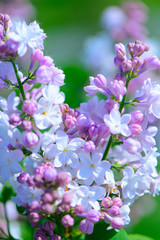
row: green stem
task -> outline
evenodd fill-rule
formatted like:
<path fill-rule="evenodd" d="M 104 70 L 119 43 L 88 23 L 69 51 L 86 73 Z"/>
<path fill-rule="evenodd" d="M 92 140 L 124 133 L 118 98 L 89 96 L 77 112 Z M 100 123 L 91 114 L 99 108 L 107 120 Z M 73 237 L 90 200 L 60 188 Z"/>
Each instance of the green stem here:
<path fill-rule="evenodd" d="M 7 239 L 10 237 L 6 234 L 2 228 L 0 228 L 0 230 Z"/>
<path fill-rule="evenodd" d="M 119 112 L 121 113 L 123 108 L 125 104 L 126 94 L 123 96 L 123 98 L 119 108 Z M 127 78 L 129 79 L 126 79 L 126 89 L 128 89 L 129 81 L 130 83 L 131 78 Z"/>
<path fill-rule="evenodd" d="M 102 159 L 105 160 L 106 160 L 110 149 L 112 144 L 113 138 L 112 140 L 112 136 L 111 134 L 106 148 Z"/>
<path fill-rule="evenodd" d="M 7 213 L 6 205 L 4 202 L 4 206 L 5 218 L 7 223 L 7 227 L 9 238 L 9 239 L 13 239 L 11 233 L 10 232 L 9 221 Z"/>
<path fill-rule="evenodd" d="M 112 144 L 113 139 L 112 136 L 112 134 L 110 137 L 106 148 L 102 159 L 105 160 L 106 160 L 107 157 Z M 120 103 L 119 112 L 121 113 L 123 108 L 125 104 L 126 94 L 123 96 L 122 102 Z M 132 78 L 132 76 L 129 77 L 128 75 L 128 78 L 126 80 L 126 89 L 128 89 L 128 87 L 129 83 Z"/>
<path fill-rule="evenodd" d="M 12 64 L 14 69 L 17 80 L 18 81 L 19 89 L 21 93 L 23 100 L 25 100 L 25 95 L 24 91 L 23 86 L 20 79 L 17 68 L 14 62 L 15 61 L 11 61 Z"/>

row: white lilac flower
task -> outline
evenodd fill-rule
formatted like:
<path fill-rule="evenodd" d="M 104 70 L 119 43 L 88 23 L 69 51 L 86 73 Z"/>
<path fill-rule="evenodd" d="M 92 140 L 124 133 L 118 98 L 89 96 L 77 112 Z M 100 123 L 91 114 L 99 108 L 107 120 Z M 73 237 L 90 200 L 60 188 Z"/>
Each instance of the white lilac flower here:
<path fill-rule="evenodd" d="M 17 173 L 21 172 L 22 168 L 20 164 L 17 162 L 20 162 L 23 158 L 23 154 L 21 150 L 8 151 L 7 149 L 2 149 L 4 150 L 0 150 L 1 159 L 0 160 L 0 174 L 5 181 L 10 179 L 10 177 Z"/>
<path fill-rule="evenodd" d="M 40 28 L 36 21 L 33 22 L 28 25 L 27 25 L 24 20 L 23 22 L 19 22 L 16 24 L 16 28 L 15 32 L 9 32 L 8 34 L 10 38 L 17 42 L 18 42 L 18 54 L 21 58 L 27 51 L 28 47 L 32 48 L 33 49 L 38 48 L 43 50 L 43 41 L 46 37 L 43 30 L 41 29 Z"/>
<path fill-rule="evenodd" d="M 105 177 L 103 185 L 106 187 L 106 190 L 108 193 L 119 194 L 119 191 L 116 185 L 113 172 L 112 170 L 109 170 L 105 172 Z"/>
<path fill-rule="evenodd" d="M 122 166 L 128 163 L 131 163 L 136 161 L 140 159 L 141 158 L 141 154 L 137 152 L 134 152 L 134 154 L 129 153 L 128 151 L 124 150 L 122 143 L 121 145 L 115 146 L 113 150 L 108 154 L 108 159 L 113 163 L 117 163 L 118 165 L 122 165 Z"/>
<path fill-rule="evenodd" d="M 113 109 L 110 113 L 111 114 L 106 114 L 104 117 L 104 121 L 109 128 L 111 133 L 114 134 L 121 134 L 127 137 L 130 135 L 131 135 L 131 133 L 129 129 L 128 124 L 130 123 L 131 119 L 131 115 L 129 114 L 124 114 L 122 117 L 120 113 L 117 109 Z"/>
<path fill-rule="evenodd" d="M 87 103 L 82 103 L 81 102 L 79 111 L 82 113 L 86 113 L 89 117 L 91 119 L 96 122 L 101 123 L 103 122 L 103 119 L 107 109 L 106 109 L 105 105 L 106 107 L 106 101 L 104 100 L 99 101 L 97 96 L 92 97 L 94 98 L 89 99 Z"/>
<path fill-rule="evenodd" d="M 120 209 L 120 213 L 119 217 L 123 220 L 125 225 L 129 224 L 130 223 L 130 219 L 129 215 L 130 213 L 130 209 L 128 205 L 123 205 Z"/>
<path fill-rule="evenodd" d="M 143 129 L 143 132 L 139 135 L 136 136 L 136 138 L 140 143 L 142 146 L 148 150 L 149 150 L 156 145 L 156 141 L 155 141 L 154 137 L 157 133 L 158 130 L 156 126 L 150 126 L 146 129 Z"/>
<path fill-rule="evenodd" d="M 10 142 L 12 137 L 13 133 L 8 121 L 9 119 L 8 120 L 8 115 L 7 115 L 4 113 L 0 111 L 0 148 L 6 147 Z"/>
<path fill-rule="evenodd" d="M 159 119 L 160 117 L 160 84 L 158 84 L 155 82 L 152 83 L 150 78 L 144 82 L 144 84 L 141 89 L 136 92 L 135 97 L 141 102 L 137 104 L 137 105 L 145 107 L 146 109 L 145 108 L 147 119 L 151 122 L 153 122 L 155 117 Z"/>
<path fill-rule="evenodd" d="M 52 127 L 49 131 L 44 133 L 42 137 L 42 149 L 44 152 L 44 153 L 48 151 L 48 147 L 49 148 L 54 146 L 52 145 L 58 141 L 62 141 L 60 140 L 65 136 L 67 135 L 63 132 L 63 131 L 59 129 L 57 130 L 56 128 Z"/>
<path fill-rule="evenodd" d="M 100 210 L 100 205 L 98 201 L 99 200 L 101 200 L 105 197 L 106 193 L 106 189 L 100 186 L 86 187 L 88 186 L 81 186 L 77 188 L 75 194 L 77 198 L 77 205 L 82 205 L 85 209 L 87 211 L 93 208 L 96 210 Z"/>
<path fill-rule="evenodd" d="M 18 106 L 20 102 L 20 98 L 16 96 L 16 94 L 14 91 L 10 93 L 7 99 L 7 100 L 4 98 L 0 96 L 0 109 L 2 109 L 6 114 L 11 115 L 13 113 L 21 113 L 21 111 L 17 109 L 17 105 Z"/>
<path fill-rule="evenodd" d="M 54 163 L 55 167 L 61 167 L 65 165 L 66 164 L 70 166 L 72 168 L 77 168 L 79 164 L 79 160 L 78 155 L 76 152 L 81 149 L 82 145 L 83 147 L 84 142 L 85 141 L 80 138 L 75 138 L 70 141 L 68 135 L 65 133 L 61 133 L 61 137 L 57 139 L 57 140 L 56 144 L 47 149 L 48 152 L 46 152 L 50 159 L 52 158 L 53 159 L 54 157 Z"/>
<path fill-rule="evenodd" d="M 51 126 L 51 125 L 57 129 L 62 121 L 62 115 L 59 104 L 63 103 L 65 98 L 64 93 L 60 92 L 59 91 L 59 87 L 52 84 L 50 84 L 46 86 L 42 86 L 42 91 L 43 97 L 40 98 L 38 102 L 38 110 L 34 116 L 35 121 L 36 125 L 39 129 L 45 129 Z"/>
<path fill-rule="evenodd" d="M 34 114 L 34 118 L 36 126 L 40 129 L 45 129 L 51 126 L 59 126 L 59 125 L 62 121 L 62 114 L 59 105 L 54 105 L 45 98 L 43 96 L 38 102 L 38 110 L 36 114 Z"/>
<path fill-rule="evenodd" d="M 43 97 L 53 104 L 56 105 L 63 103 L 65 99 L 65 96 L 63 92 L 59 92 L 60 87 L 55 85 L 51 83 L 48 85 L 44 85 L 41 87 L 42 91 L 42 93 Z"/>
<path fill-rule="evenodd" d="M 140 168 L 135 174 L 134 171 L 131 167 L 128 166 L 124 168 L 123 172 L 123 176 L 124 176 L 121 182 L 122 191 L 122 195 L 124 199 L 133 200 L 137 197 L 143 196 L 144 194 L 145 193 L 149 191 L 151 181 L 151 177 L 149 177 L 146 173 L 143 168 Z"/>
<path fill-rule="evenodd" d="M 156 195 L 159 195 L 160 189 L 160 175 L 158 175 L 158 177 L 154 179 L 153 177 L 151 184 L 151 188 L 150 191 L 154 198 Z"/>
<path fill-rule="evenodd" d="M 148 174 L 153 177 L 157 177 L 158 175 L 156 167 L 158 163 L 157 158 L 158 157 L 160 156 L 160 153 L 156 152 L 157 150 L 157 148 L 153 147 L 155 148 L 150 149 L 150 151 L 146 151 L 145 154 L 145 156 L 141 156 L 140 161 L 147 174 Z"/>
<path fill-rule="evenodd" d="M 107 161 L 101 161 L 102 159 L 102 153 L 97 152 L 93 152 L 92 156 L 91 158 L 90 154 L 83 151 L 79 153 L 80 161 L 81 161 L 81 165 L 77 173 L 77 177 L 80 179 L 84 180 L 84 183 L 86 179 L 88 181 L 86 182 L 90 185 L 95 181 L 98 185 L 103 184 L 105 175 L 105 172 L 110 170 L 111 164 Z"/>
<path fill-rule="evenodd" d="M 8 88 L 8 84 L 5 83 L 4 80 L 8 80 L 14 84 L 18 83 L 17 82 L 16 76 L 13 68 L 12 63 L 8 62 L 1 62 L 0 60 L 0 74 L 1 72 L 0 79 L 0 88 Z"/>
<path fill-rule="evenodd" d="M 17 129 L 19 128 L 13 128 L 13 133 L 10 143 L 14 148 L 18 148 L 19 149 L 23 147 L 23 136 L 24 134 Z"/>
<path fill-rule="evenodd" d="M 17 196 L 13 198 L 12 199 L 18 204 L 16 205 L 22 206 L 28 204 L 30 205 L 33 201 L 38 200 L 36 201 L 40 201 L 40 198 L 43 193 L 43 190 L 41 189 L 30 187 L 29 187 L 25 185 L 22 185 L 18 186 L 16 190 L 15 190 L 17 194 Z"/>

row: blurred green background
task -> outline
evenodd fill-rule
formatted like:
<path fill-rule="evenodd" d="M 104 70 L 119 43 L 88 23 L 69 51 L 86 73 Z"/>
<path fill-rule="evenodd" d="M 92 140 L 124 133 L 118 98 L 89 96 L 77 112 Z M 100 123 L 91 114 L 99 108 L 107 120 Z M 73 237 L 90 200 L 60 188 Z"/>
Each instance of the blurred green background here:
<path fill-rule="evenodd" d="M 34 19 L 36 19 L 47 35 L 47 39 L 45 41 L 45 54 L 53 57 L 56 66 L 64 70 L 66 77 L 66 84 L 62 89 L 66 95 L 66 102 L 72 107 L 78 107 L 81 102 L 86 100 L 84 90 L 83 92 L 83 87 L 86 83 L 91 72 L 84 67 L 81 62 L 82 53 L 84 42 L 88 37 L 93 36 L 102 30 L 100 23 L 101 12 L 108 6 L 115 5 L 119 5 L 123 1 L 115 0 L 40 0 L 30 0 L 34 6 L 36 11 L 36 15 Z M 128 233 L 132 233 L 143 234 L 151 237 L 155 240 L 160 240 L 160 197 L 156 197 L 153 201 L 153 197 L 145 197 L 137 203 L 136 207 L 133 205 L 131 220 L 132 225 L 126 229 Z M 145 0 L 144 3 L 149 7 L 148 22 L 146 26 L 149 30 L 149 36 L 159 39 L 160 37 L 160 0 Z M 25 224 L 21 227 L 26 231 L 24 239 L 30 239 L 29 233 Z"/>
<path fill-rule="evenodd" d="M 40 24 L 40 26 L 44 29 L 48 36 L 45 42 L 46 53 L 53 57 L 57 66 L 62 68 L 66 75 L 66 84 L 63 88 L 66 95 L 66 101 L 73 107 L 78 107 L 80 102 L 84 100 L 83 86 L 88 79 L 88 77 L 91 73 L 82 65 L 80 59 L 81 59 L 84 42 L 88 37 L 96 35 L 96 33 L 102 30 L 100 23 L 101 12 L 108 6 L 113 5 L 118 5 L 122 3 L 122 1 L 110 0 L 45 0 L 31 0 L 36 9 L 36 18 Z M 151 197 L 145 197 L 137 203 L 136 206 L 133 205 L 131 220 L 132 225 L 127 230 L 128 233 L 137 233 L 146 235 L 151 237 L 155 240 L 160 240 L 160 197 L 153 198 Z M 147 5 L 149 10 L 148 15 L 148 21 L 146 26 L 149 30 L 149 37 L 154 37 L 158 39 L 160 38 L 160 0 L 146 0 L 142 1 Z"/>

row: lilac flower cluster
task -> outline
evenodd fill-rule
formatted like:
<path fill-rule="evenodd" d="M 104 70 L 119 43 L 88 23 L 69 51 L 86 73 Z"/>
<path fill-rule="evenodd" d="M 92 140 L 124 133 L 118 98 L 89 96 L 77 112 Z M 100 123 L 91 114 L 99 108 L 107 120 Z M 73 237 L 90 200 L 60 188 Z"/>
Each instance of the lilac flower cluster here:
<path fill-rule="evenodd" d="M 77 227 L 84 234 L 92 234 L 94 227 L 94 223 L 105 220 L 107 229 L 113 228 L 117 230 L 130 222 L 129 213 L 131 204 L 138 198 L 147 193 L 155 195 L 159 193 L 160 187 L 159 175 L 156 169 L 157 161 L 156 143 L 154 137 L 157 131 L 156 127 L 151 125 L 155 120 L 160 118 L 160 84 L 152 83 L 150 79 L 146 80 L 142 88 L 136 92 L 133 99 L 128 99 L 128 85 L 139 75 L 148 70 L 153 70 L 160 66 L 160 62 L 157 57 L 143 58 L 144 52 L 149 50 L 149 46 L 139 41 L 127 45 L 129 53 L 127 58 L 125 46 L 121 43 L 115 45 L 116 56 L 114 61 L 119 70 L 113 81 L 108 84 L 106 78 L 101 74 L 90 78 L 90 85 L 85 87 L 88 96 L 94 96 L 85 103 L 81 103 L 80 109 L 72 109 L 65 102 L 65 94 L 59 90 L 64 83 L 64 72 L 57 68 L 50 57 L 43 54 L 43 41 L 46 35 L 36 22 L 27 25 L 25 22 L 17 24 L 16 30 L 12 31 L 11 24 L 5 25 L 7 17 L 7 23 L 11 21 L 9 17 L 1 14 L 2 30 L 0 35 L 2 50 L 0 54 L 0 69 L 2 68 L 0 87 L 12 89 L 7 99 L 0 97 L 0 151 L 1 155 L 0 164 L 0 182 L 12 186 L 17 195 L 13 199 L 17 204 L 25 208 L 30 222 L 36 230 L 34 240 L 47 239 L 73 239 L 72 230 Z M 27 76 L 23 76 L 15 63 L 17 55 L 22 58 L 29 48 L 32 49 L 31 57 Z M 104 100 L 98 101 L 97 93 L 104 94 Z"/>
<path fill-rule="evenodd" d="M 144 41 L 150 45 L 151 51 L 147 52 L 144 48 L 137 50 L 136 56 L 138 57 L 138 51 L 143 51 L 140 54 L 145 51 L 144 57 L 151 57 L 151 55 L 159 55 L 159 44 L 157 40 L 149 39 L 147 36 L 148 31 L 145 26 L 146 21 L 148 16 L 147 15 L 148 11 L 147 6 L 143 3 L 139 1 L 125 1 L 119 6 L 113 6 L 106 8 L 102 14 L 102 20 L 103 30 L 95 36 L 90 38 L 86 40 L 84 47 L 84 53 L 82 61 L 89 70 L 96 75 L 100 72 L 106 76 L 109 81 L 112 81 L 112 76 L 116 73 L 116 69 L 114 64 L 112 60 L 114 57 L 113 47 L 117 42 L 122 41 L 126 44 L 130 41 L 134 41 L 138 39 Z M 141 86 L 146 79 L 146 74 L 144 73 L 137 77 L 129 86 L 128 91 L 132 94 Z M 131 64 L 123 62 L 123 70 L 127 71 L 126 67 L 131 67 Z M 155 79 L 157 78 L 155 73 L 151 72 L 147 75 Z M 141 64 L 136 58 L 133 64 Z M 120 59 L 122 59 L 124 54 L 126 54 L 122 51 Z M 159 70 L 157 69 L 157 74 Z M 120 53 L 117 54 L 120 56 Z"/>
<path fill-rule="evenodd" d="M 123 3 L 121 7 L 116 6 L 112 6 L 108 8 L 103 12 L 102 17 L 102 23 L 105 29 L 107 29 L 110 33 L 111 37 L 117 42 L 118 41 L 123 41 L 128 38 L 131 39 L 137 39 L 142 40 L 146 38 L 147 34 L 147 30 L 144 25 L 146 23 L 147 17 L 147 7 L 141 2 L 135 1 L 131 1 L 129 2 L 127 1 Z"/>

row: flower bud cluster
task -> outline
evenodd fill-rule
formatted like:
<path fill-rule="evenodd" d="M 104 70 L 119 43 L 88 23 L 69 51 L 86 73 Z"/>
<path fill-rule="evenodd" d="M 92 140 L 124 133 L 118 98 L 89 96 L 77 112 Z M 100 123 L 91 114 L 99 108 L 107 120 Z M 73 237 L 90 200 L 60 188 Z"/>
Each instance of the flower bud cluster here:
<path fill-rule="evenodd" d="M 136 43 L 129 43 L 127 46 L 127 48 L 130 54 L 131 58 L 132 59 L 128 59 L 126 55 L 126 51 L 125 46 L 121 43 L 115 45 L 115 51 L 117 55 L 114 60 L 115 65 L 119 68 L 120 73 L 123 74 L 130 73 L 131 71 L 135 74 L 134 77 L 136 77 L 144 72 L 144 71 L 149 70 L 153 70 L 157 69 L 160 65 L 160 63 L 159 59 L 155 56 L 148 58 L 143 59 L 142 56 L 145 53 L 143 52 L 149 51 L 149 46 L 139 41 L 134 42 Z"/>
<path fill-rule="evenodd" d="M 121 7 L 116 6 L 112 6 L 106 9 L 103 14 L 102 17 L 102 23 L 105 29 L 107 29 L 110 33 L 111 37 L 117 42 L 118 41 L 122 41 L 126 39 L 140 39 L 140 40 L 145 38 L 147 34 L 147 31 L 144 25 L 146 21 L 147 17 L 147 8 L 142 2 L 138 2 L 133 1 L 129 2 L 124 2 Z M 114 15 L 114 20 L 113 18 Z"/>

